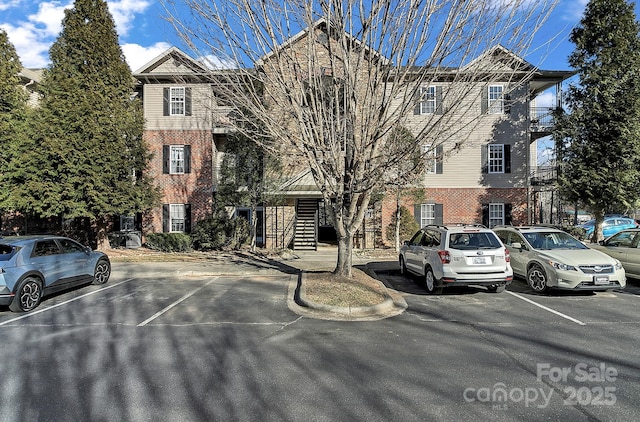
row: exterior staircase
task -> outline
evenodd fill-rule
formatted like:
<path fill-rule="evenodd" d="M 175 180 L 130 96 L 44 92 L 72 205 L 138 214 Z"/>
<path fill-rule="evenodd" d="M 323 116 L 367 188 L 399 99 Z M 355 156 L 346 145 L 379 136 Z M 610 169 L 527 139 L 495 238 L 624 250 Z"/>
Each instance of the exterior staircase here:
<path fill-rule="evenodd" d="M 293 243 L 293 250 L 317 250 L 317 219 L 318 203 L 317 199 L 298 199 L 296 209 L 296 214 L 295 233 Z"/>

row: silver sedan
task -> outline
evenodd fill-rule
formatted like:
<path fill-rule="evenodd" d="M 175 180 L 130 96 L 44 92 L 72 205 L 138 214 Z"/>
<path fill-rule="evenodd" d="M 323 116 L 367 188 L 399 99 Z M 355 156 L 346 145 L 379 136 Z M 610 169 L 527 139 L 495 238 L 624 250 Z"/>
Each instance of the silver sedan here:
<path fill-rule="evenodd" d="M 590 245 L 588 247 L 599 250 L 619 260 L 622 264 L 625 270 L 627 276 L 640 279 L 640 229 L 627 229 L 614 234 L 598 244 Z"/>

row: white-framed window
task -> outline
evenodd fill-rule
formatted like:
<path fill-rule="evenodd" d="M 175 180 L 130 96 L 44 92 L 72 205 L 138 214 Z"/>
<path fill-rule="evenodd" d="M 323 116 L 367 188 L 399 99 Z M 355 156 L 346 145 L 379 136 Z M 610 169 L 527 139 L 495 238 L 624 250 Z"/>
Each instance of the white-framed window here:
<path fill-rule="evenodd" d="M 420 226 L 423 227 L 431 224 L 435 224 L 436 217 L 435 212 L 435 204 L 421 204 L 420 222 Z"/>
<path fill-rule="evenodd" d="M 429 144 L 421 145 L 421 151 L 425 159 L 425 166 L 427 174 L 435 174 L 437 170 L 436 167 L 437 162 L 436 155 L 436 148 Z"/>
<path fill-rule="evenodd" d="M 171 145 L 170 148 L 170 174 L 185 174 L 185 147 L 182 145 Z"/>
<path fill-rule="evenodd" d="M 420 87 L 421 102 L 420 103 L 420 114 L 432 114 L 436 112 L 437 106 L 436 86 Z"/>
<path fill-rule="evenodd" d="M 186 92 L 184 87 L 171 87 L 169 101 L 170 99 L 170 115 L 179 115 L 184 116 L 185 114 Z"/>
<path fill-rule="evenodd" d="M 504 210 L 505 208 L 503 203 L 488 203 L 489 211 L 489 228 L 501 225 L 504 225 Z"/>
<path fill-rule="evenodd" d="M 169 209 L 169 220 L 170 218 L 169 226 L 171 232 L 185 232 L 185 223 L 186 209 L 184 204 L 170 204 Z"/>
<path fill-rule="evenodd" d="M 488 106 L 489 114 L 500 114 L 504 113 L 504 108 L 503 85 L 490 85 L 488 88 Z"/>
<path fill-rule="evenodd" d="M 504 173 L 505 169 L 504 162 L 505 157 L 504 148 L 504 144 L 490 144 L 488 147 L 488 173 Z"/>

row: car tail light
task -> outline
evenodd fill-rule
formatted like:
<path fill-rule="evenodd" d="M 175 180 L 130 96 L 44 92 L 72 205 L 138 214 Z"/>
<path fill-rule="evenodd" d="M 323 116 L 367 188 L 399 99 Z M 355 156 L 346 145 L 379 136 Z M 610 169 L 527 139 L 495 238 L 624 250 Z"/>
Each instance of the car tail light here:
<path fill-rule="evenodd" d="M 449 252 L 444 250 L 440 250 L 439 252 L 438 250 L 438 254 L 442 263 L 443 264 L 447 264 L 451 262 L 451 260 Z"/>
<path fill-rule="evenodd" d="M 505 260 L 506 262 L 510 262 L 510 251 L 507 249 L 505 249 Z"/>

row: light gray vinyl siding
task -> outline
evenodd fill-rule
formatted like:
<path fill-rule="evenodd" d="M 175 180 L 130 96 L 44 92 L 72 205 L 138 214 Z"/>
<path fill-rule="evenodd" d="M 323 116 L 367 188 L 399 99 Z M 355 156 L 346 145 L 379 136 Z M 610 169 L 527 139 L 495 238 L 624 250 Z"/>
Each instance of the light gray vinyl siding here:
<path fill-rule="evenodd" d="M 424 174 L 424 187 L 433 186 L 459 188 L 473 188 L 480 187 L 495 188 L 526 187 L 528 174 L 527 163 L 529 157 L 527 88 L 523 87 L 511 91 L 505 101 L 505 114 L 482 114 L 483 109 L 481 101 L 486 97 L 482 94 L 487 86 L 479 86 L 455 108 L 447 104 L 447 87 L 444 88 L 444 107 L 452 114 L 448 116 L 442 130 L 445 151 L 451 151 L 456 143 L 460 148 L 444 159 L 442 174 Z M 482 172 L 483 151 L 489 143 L 510 145 L 511 158 L 510 173 L 489 174 Z M 415 133 L 424 125 L 433 125 L 433 119 L 440 116 L 428 115 L 411 115 L 408 120 L 407 126 Z M 508 82 L 491 82 L 492 85 L 504 84 L 505 93 L 509 87 Z"/>
<path fill-rule="evenodd" d="M 144 85 L 144 112 L 147 130 L 211 130 L 212 103 L 214 104 L 211 87 L 208 83 L 196 84 L 148 84 Z M 171 87 L 181 87 L 190 88 L 191 98 L 191 116 L 163 116 L 163 89 Z"/>

